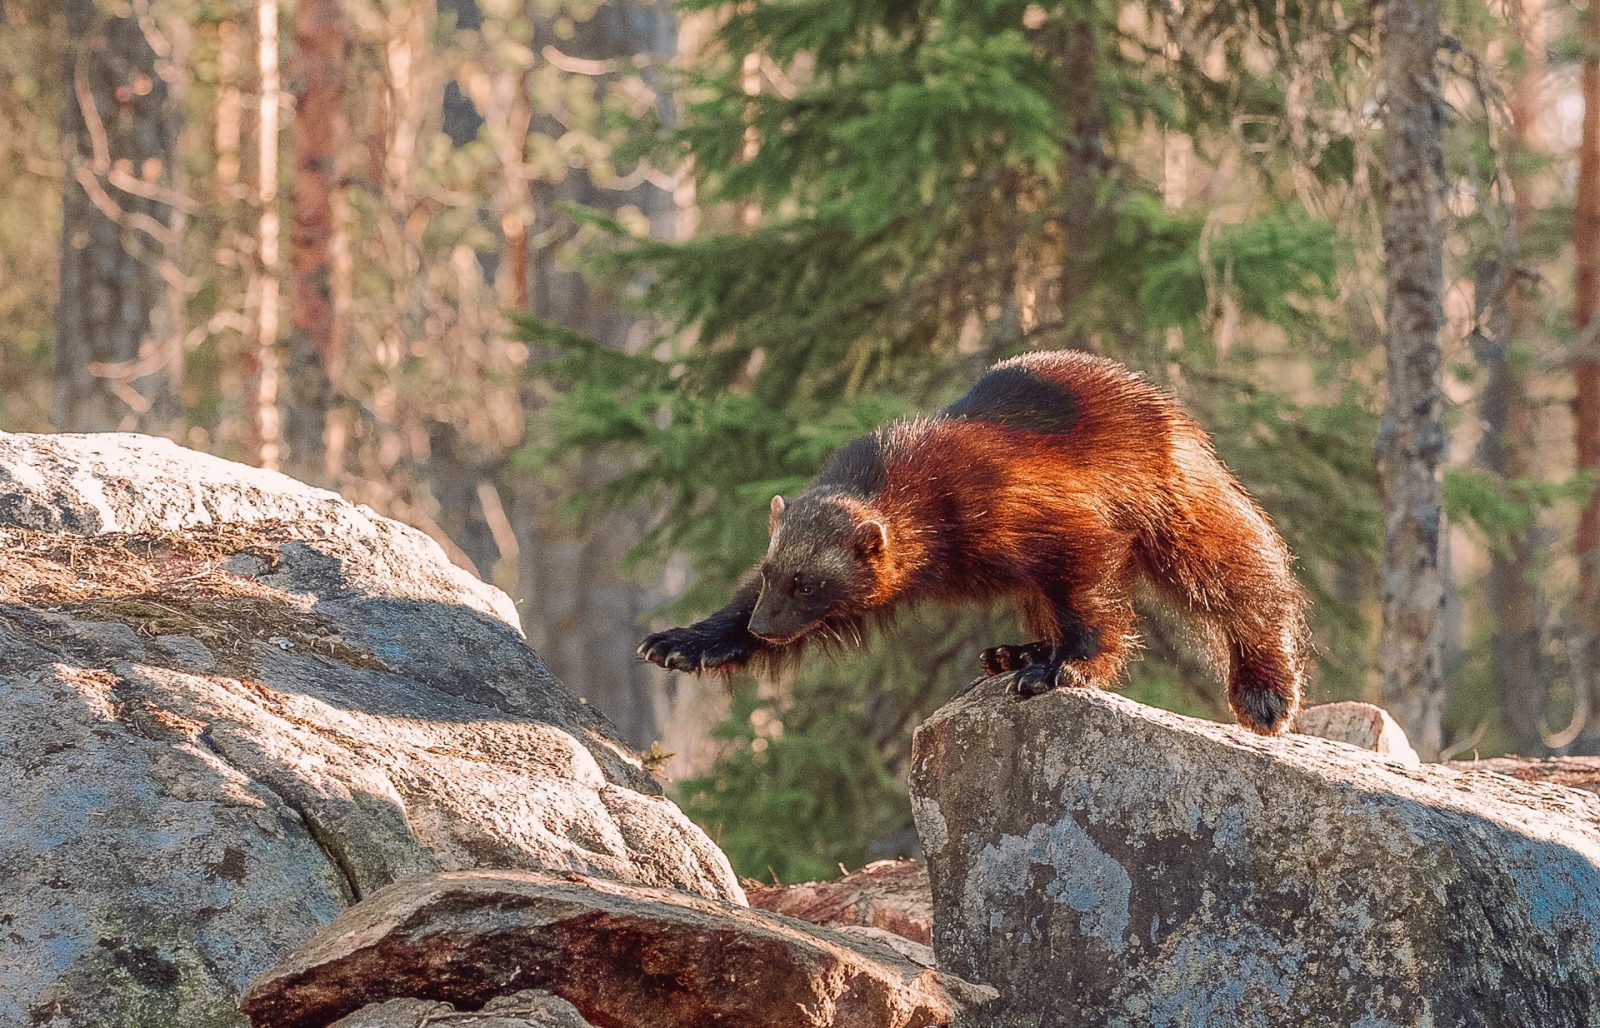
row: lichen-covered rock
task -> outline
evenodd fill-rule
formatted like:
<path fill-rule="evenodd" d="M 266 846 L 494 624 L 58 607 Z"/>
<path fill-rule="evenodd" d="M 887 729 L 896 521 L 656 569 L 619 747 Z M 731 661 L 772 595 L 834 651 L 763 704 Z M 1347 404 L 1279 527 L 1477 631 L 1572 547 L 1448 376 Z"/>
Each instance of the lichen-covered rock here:
<path fill-rule="evenodd" d="M 1070 689 L 1023 701 L 983 685 L 937 712 L 916 734 L 912 788 L 917 826 L 928 857 L 935 907 L 934 945 L 943 969 L 999 988 L 1001 1000 L 964 1018 L 963 1028 L 1270 1026 L 1588 1026 L 1600 1020 L 1600 797 L 1434 765 L 1409 768 L 1321 740 L 1292 736 L 1264 738 L 1227 726 L 1156 711 L 1115 695 Z"/>
<path fill-rule="evenodd" d="M 1418 766 L 1421 761 L 1402 728 L 1385 710 L 1373 704 L 1353 701 L 1344 701 L 1310 706 L 1301 711 L 1292 730 L 1296 733 L 1346 743 L 1409 766 Z"/>
<path fill-rule="evenodd" d="M 0 796 L 0 1024 L 158 1026 L 237 1022 L 236 998 L 250 980 L 354 900 L 405 875 L 483 865 L 569 869 L 740 901 L 742 894 L 722 853 L 679 812 L 598 715 L 568 693 L 520 638 L 508 598 L 452 565 L 428 537 L 324 491 L 149 438 L 128 436 L 0 436 Z"/>
<path fill-rule="evenodd" d="M 916 1028 L 948 1025 L 965 1008 L 995 995 L 909 958 L 865 928 L 846 934 L 767 912 L 667 890 L 570 875 L 559 877 L 530 872 L 465 871 L 407 879 L 354 906 L 254 985 L 242 1006 L 257 1028 L 320 1028 L 361 1008 L 397 997 L 426 997 L 469 1009 L 522 989 L 542 989 L 563 998 L 594 1024 L 640 1028 Z M 922 948 L 892 935 L 897 945 Z"/>
<path fill-rule="evenodd" d="M 904 859 L 876 861 L 833 881 L 804 883 L 786 886 L 760 886 L 746 888 L 749 905 L 832 927 L 859 926 L 881 929 L 925 945 L 931 942 L 932 914 L 931 896 L 926 867 L 919 861 Z"/>

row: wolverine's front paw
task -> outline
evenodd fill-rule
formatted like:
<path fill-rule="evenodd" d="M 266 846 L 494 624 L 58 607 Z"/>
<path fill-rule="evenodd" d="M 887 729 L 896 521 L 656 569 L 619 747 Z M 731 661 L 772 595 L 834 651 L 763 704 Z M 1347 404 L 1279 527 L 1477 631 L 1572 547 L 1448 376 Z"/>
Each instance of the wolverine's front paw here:
<path fill-rule="evenodd" d="M 755 652 L 754 640 L 724 636 L 710 636 L 691 628 L 676 628 L 652 634 L 646 638 L 637 651 L 643 659 L 666 669 L 690 673 L 729 672 L 744 666 Z"/>
<path fill-rule="evenodd" d="M 1024 645 L 1001 645 L 984 650 L 980 656 L 980 662 L 986 674 L 992 676 L 1023 668 L 1046 660 L 1050 654 L 1051 646 L 1043 641 Z"/>
<path fill-rule="evenodd" d="M 1015 672 L 1008 684 L 1009 691 L 1023 697 L 1036 696 L 1057 688 L 1090 688 L 1092 684 L 1072 663 L 1040 661 L 1022 668 Z"/>

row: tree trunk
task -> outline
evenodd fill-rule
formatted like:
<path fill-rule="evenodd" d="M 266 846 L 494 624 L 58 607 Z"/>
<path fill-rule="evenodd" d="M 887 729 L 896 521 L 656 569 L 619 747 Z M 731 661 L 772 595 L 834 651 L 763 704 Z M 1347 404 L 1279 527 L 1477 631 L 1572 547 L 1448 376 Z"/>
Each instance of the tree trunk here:
<path fill-rule="evenodd" d="M 1434 0 L 1393 0 L 1384 6 L 1382 62 L 1386 101 L 1383 163 L 1385 204 L 1384 243 L 1387 265 L 1387 404 L 1376 452 L 1384 515 L 1380 660 L 1384 703 L 1403 724 L 1424 760 L 1436 757 L 1441 746 L 1443 701 L 1441 615 L 1444 600 L 1442 499 L 1439 468 L 1444 449 L 1440 371 L 1442 245 L 1439 207 L 1442 196 L 1441 113 L 1436 60 L 1440 36 Z"/>
<path fill-rule="evenodd" d="M 53 422 L 65 431 L 127 430 L 173 431 L 180 414 L 176 389 L 183 351 L 167 301 L 168 283 L 178 251 L 174 220 L 173 171 L 181 114 L 157 65 L 157 55 L 137 17 L 106 14 L 91 0 L 66 0 L 64 9 L 69 39 L 64 62 L 65 101 L 60 125 L 65 166 L 54 372 Z"/>
<path fill-rule="evenodd" d="M 1110 165 L 1102 142 L 1108 116 L 1100 83 L 1098 44 L 1092 14 L 1068 16 L 1058 30 L 1060 37 L 1061 96 L 1070 130 L 1061 162 L 1062 200 L 1060 219 L 1063 249 L 1059 285 L 1059 306 L 1067 334 L 1067 344 L 1074 349 L 1088 349 L 1092 343 L 1083 327 L 1084 314 L 1081 308 L 1093 285 L 1094 275 L 1091 265 L 1096 239 L 1103 231 L 1105 214 L 1099 193 L 1101 182 Z"/>
<path fill-rule="evenodd" d="M 280 428 L 278 408 L 279 372 L 277 349 L 279 338 L 280 242 L 280 217 L 278 207 L 278 141 L 280 93 L 278 0 L 257 0 L 257 66 L 258 82 L 256 203 L 258 216 L 257 254 L 249 290 L 254 317 L 253 337 L 247 348 L 246 371 L 249 458 L 261 467 L 278 468 L 281 462 Z"/>
<path fill-rule="evenodd" d="M 332 401 L 332 379 L 342 359 L 341 321 L 334 294 L 335 193 L 341 188 L 341 160 L 346 134 L 343 108 L 346 40 L 342 0 L 299 0 L 295 14 L 295 49 L 290 67 L 295 99 L 292 145 L 295 156 L 289 287 L 290 321 L 281 401 L 287 470 L 303 480 L 332 485 L 337 470 L 326 466 L 325 434 Z"/>
<path fill-rule="evenodd" d="M 1600 304 L 1600 12 L 1592 2 L 1581 18 L 1585 45 L 1582 72 L 1584 110 L 1573 226 L 1576 272 L 1574 318 L 1580 342 L 1575 370 L 1576 394 L 1574 404 L 1577 463 L 1579 470 L 1600 476 L 1600 349 L 1595 336 L 1600 329 L 1595 320 Z M 1588 692 L 1591 725 L 1585 729 L 1583 750 L 1595 749 L 1600 743 L 1600 675 L 1600 486 L 1596 487 L 1581 511 L 1576 538 L 1576 554 L 1579 566 L 1579 594 L 1575 612 L 1576 663 L 1583 686 Z"/>
<path fill-rule="evenodd" d="M 1509 88 L 1510 137 L 1506 162 L 1514 206 L 1505 246 L 1499 261 L 1479 276 L 1480 304 L 1492 303 L 1483 355 L 1488 374 L 1481 402 L 1482 438 L 1478 457 L 1484 467 L 1508 484 L 1532 474 L 1536 419 L 1520 354 L 1528 344 L 1529 318 L 1523 293 L 1522 250 L 1533 212 L 1530 176 L 1525 155 L 1538 147 L 1534 126 L 1539 109 L 1538 83 L 1543 72 L 1539 0 L 1510 0 L 1507 6 L 1508 30 L 1523 59 Z M 1535 583 L 1537 525 L 1512 532 L 1490 551 L 1485 595 L 1493 626 L 1491 643 L 1501 715 L 1511 748 L 1522 754 L 1540 751 L 1549 684 L 1543 653 L 1542 609 Z"/>

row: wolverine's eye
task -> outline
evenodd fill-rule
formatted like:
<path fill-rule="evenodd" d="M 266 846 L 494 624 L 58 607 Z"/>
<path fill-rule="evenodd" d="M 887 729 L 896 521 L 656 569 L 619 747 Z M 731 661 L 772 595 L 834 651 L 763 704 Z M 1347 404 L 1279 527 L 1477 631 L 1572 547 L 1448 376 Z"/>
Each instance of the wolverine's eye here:
<path fill-rule="evenodd" d="M 798 586 L 798 592 L 803 595 L 809 595 L 814 591 L 814 587 L 809 581 L 803 581 Z"/>

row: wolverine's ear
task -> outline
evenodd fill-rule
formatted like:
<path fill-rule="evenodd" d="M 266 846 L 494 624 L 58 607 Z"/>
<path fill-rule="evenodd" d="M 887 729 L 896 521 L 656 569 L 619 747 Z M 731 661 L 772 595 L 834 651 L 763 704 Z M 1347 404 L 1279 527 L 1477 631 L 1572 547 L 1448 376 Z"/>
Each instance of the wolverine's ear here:
<path fill-rule="evenodd" d="M 779 518 L 787 506 L 784 498 L 780 495 L 774 495 L 771 501 L 769 512 L 769 534 L 775 533 Z"/>
<path fill-rule="evenodd" d="M 885 526 L 879 520 L 868 520 L 856 526 L 852 538 L 852 545 L 857 555 L 863 558 L 871 557 L 883 551 L 887 546 L 887 535 Z"/>

